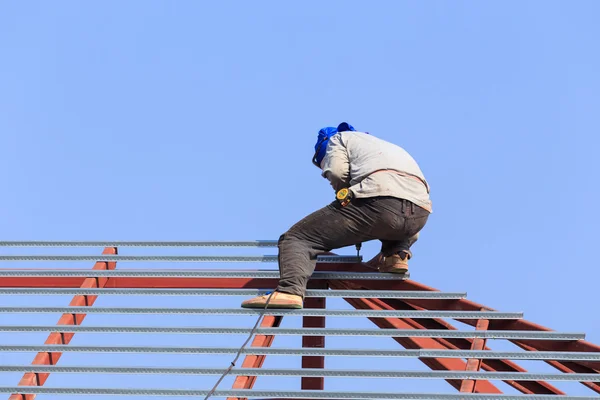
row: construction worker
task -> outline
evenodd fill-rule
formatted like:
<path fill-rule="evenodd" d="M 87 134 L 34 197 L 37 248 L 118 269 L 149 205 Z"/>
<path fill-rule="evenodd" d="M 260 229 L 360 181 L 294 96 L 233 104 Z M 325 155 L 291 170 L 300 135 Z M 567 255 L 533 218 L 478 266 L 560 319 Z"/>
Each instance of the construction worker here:
<path fill-rule="evenodd" d="M 319 131 L 313 159 L 313 163 L 322 170 L 322 176 L 329 181 L 337 195 L 335 201 L 301 220 L 280 237 L 278 244 L 280 277 L 279 285 L 274 293 L 256 297 L 242 302 L 242 308 L 264 308 L 268 298 L 268 308 L 302 308 L 307 283 L 315 269 L 317 255 L 340 248 L 379 239 L 382 244 L 379 259 L 378 268 L 380 272 L 395 273 L 406 273 L 408 269 L 408 260 L 412 257 L 411 248 L 432 211 L 428 184 L 415 160 L 402 148 L 367 133 L 357 131 L 350 125 L 344 122 L 335 127 L 324 128 Z"/>

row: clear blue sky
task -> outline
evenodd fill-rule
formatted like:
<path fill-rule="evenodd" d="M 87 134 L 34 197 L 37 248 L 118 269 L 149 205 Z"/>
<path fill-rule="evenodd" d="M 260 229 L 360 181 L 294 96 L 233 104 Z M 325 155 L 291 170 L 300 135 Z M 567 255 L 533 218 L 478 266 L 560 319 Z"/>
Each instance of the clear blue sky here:
<path fill-rule="evenodd" d="M 588 339 L 600 344 L 600 323 L 597 316 L 598 238 L 600 96 L 599 3 L 591 1 L 401 2 L 316 1 L 292 2 L 95 1 L 21 2 L 0 4 L 0 170 L 4 190 L 0 200 L 0 237 L 4 240 L 223 240 L 275 239 L 299 218 L 331 201 L 333 192 L 310 161 L 318 129 L 344 121 L 404 147 L 418 160 L 432 187 L 434 213 L 413 251 L 412 278 L 445 291 L 468 291 L 469 298 L 504 311 L 524 311 L 527 319 L 557 330 L 586 332 Z M 64 376 L 52 376 L 47 385 L 100 386 L 208 387 L 217 377 L 136 377 L 133 384 L 126 376 L 91 378 L 86 375 L 77 383 Z M 449 390 L 445 383 L 403 381 L 331 379 L 326 388 L 338 390 Z M 201 358 L 139 357 L 123 356 L 119 364 L 169 365 L 228 366 L 229 357 Z M 408 361 L 327 359 L 328 368 L 421 369 L 421 363 Z M 207 306 L 209 299 L 109 299 L 100 299 L 97 305 Z M 72 343 L 142 343 L 136 336 L 79 336 Z M 177 345 L 231 345 L 229 339 L 176 336 Z M 55 323 L 57 316 L 24 316 L 1 316 L 2 323 Z M 3 298 L 1 304 L 66 304 L 67 299 Z M 0 335 L 1 343 L 42 343 L 45 335 Z M 260 379 L 257 387 L 297 389 L 296 379 Z M 111 364 L 108 356 L 65 356 L 64 363 Z M 29 364 L 32 354 L 1 355 L 7 363 Z M 329 340 L 327 345 L 361 347 L 366 339 Z M 129 323 L 131 319 L 93 317 L 85 323 Z M 300 367 L 296 359 L 269 360 L 266 365 Z M 16 385 L 20 374 L 1 374 L 0 385 Z M 134 320 L 139 324 L 166 323 L 154 316 Z M 172 317 L 173 323 L 192 324 L 207 322 Z M 331 320 L 328 326 L 347 326 L 350 320 Z M 367 245 L 364 256 L 373 257 L 377 246 Z M 225 300 L 222 305 L 236 307 L 241 298 Z M 239 326 L 251 326 L 253 319 L 239 319 Z M 375 347 L 390 344 L 384 340 L 369 342 Z M 214 318 L 212 325 L 234 322 Z M 166 344 L 153 337 L 143 343 Z M 342 302 L 330 302 L 332 308 L 343 308 Z M 588 392 L 578 385 L 574 394 Z"/>

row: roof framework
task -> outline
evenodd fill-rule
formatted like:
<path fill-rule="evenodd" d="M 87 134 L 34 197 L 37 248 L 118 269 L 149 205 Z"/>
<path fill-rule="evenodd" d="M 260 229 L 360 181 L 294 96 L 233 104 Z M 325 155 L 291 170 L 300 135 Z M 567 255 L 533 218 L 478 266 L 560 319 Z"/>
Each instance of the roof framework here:
<path fill-rule="evenodd" d="M 231 371 L 231 389 L 220 386 L 212 397 L 235 399 L 499 399 L 539 398 L 598 399 L 600 392 L 600 347 L 586 341 L 583 332 L 557 332 L 526 320 L 521 312 L 501 312 L 468 300 L 465 293 L 445 293 L 429 287 L 403 276 L 378 273 L 371 262 L 352 256 L 323 255 L 317 262 L 303 310 L 267 310 L 250 345 L 243 352 L 244 360 Z M 183 337 L 204 338 L 213 334 L 220 338 L 247 336 L 260 311 L 221 306 L 224 299 L 261 294 L 277 285 L 278 270 L 235 270 L 195 268 L 197 263 L 272 263 L 278 261 L 273 255 L 119 255 L 117 248 L 275 248 L 275 241 L 213 242 L 2 242 L 0 246 L 7 248 L 65 248 L 105 247 L 101 255 L 0 254 L 0 261 L 12 267 L 0 269 L 0 334 L 48 334 L 44 343 L 0 341 L 0 374 L 20 374 L 21 379 L 13 384 L 0 383 L 0 393 L 10 400 L 33 400 L 37 395 L 176 396 L 206 396 L 213 384 L 191 389 L 183 384 L 175 388 L 160 386 L 167 377 L 191 376 L 198 382 L 214 382 L 230 365 L 222 362 L 206 366 L 156 365 L 156 360 L 165 356 L 191 356 L 209 360 L 225 356 L 229 362 L 239 348 L 235 339 L 226 347 L 187 345 Z M 356 368 L 330 368 L 325 364 L 332 358 L 344 360 L 374 358 L 400 364 L 400 360 L 417 360 L 428 368 L 415 369 L 395 368 Z M 153 385 L 136 388 L 126 385 L 95 386 L 81 384 L 84 373 L 88 383 L 108 374 L 150 378 Z M 408 380 L 443 381 L 455 389 L 455 393 L 407 392 L 402 385 Z M 386 348 L 330 347 L 325 342 L 358 336 L 363 343 L 384 339 Z M 164 337 L 158 345 L 122 344 L 119 340 L 124 334 Z M 298 368 L 289 368 L 289 363 L 272 368 L 265 365 L 268 359 L 300 357 Z M 124 355 L 144 357 L 150 364 L 123 366 L 118 357 Z M 350 378 L 347 390 L 326 390 L 326 381 Z M 159 318 L 154 325 L 126 323 L 132 318 L 139 316 Z M 30 362 L 13 363 L 9 354 L 35 354 Z M 276 377 L 296 386 L 296 390 L 283 390 L 268 377 Z M 69 305 L 52 305 L 47 299 L 72 295 Z M 188 299 L 189 307 L 163 305 L 173 298 Z M 372 390 L 376 381 L 391 380 L 391 390 Z M 69 386 L 51 384 L 49 378 L 66 375 Z M 301 340 L 282 347 L 273 346 L 281 338 L 297 338 Z M 91 270 L 69 267 L 75 263 L 96 261 Z M 511 349 L 491 350 L 491 342 L 511 343 Z M 523 363 L 547 365 L 543 371 L 527 371 Z M 558 388 L 561 382 L 572 382 L 586 391 Z M 88 362 L 73 364 L 59 361 L 76 355 Z M 117 263 L 135 263 L 145 268 L 117 269 Z M 148 307 L 142 299 L 155 299 L 161 307 Z M 166 269 L 149 268 L 152 262 L 170 264 Z M 13 304 L 6 299 L 25 298 L 29 304 Z M 369 328 L 359 328 L 353 321 L 369 320 Z M 300 326 L 282 326 L 289 319 L 302 321 Z M 110 338 L 108 343 L 92 343 L 98 335 Z M 335 301 L 345 303 L 345 309 L 326 307 Z M 35 264 L 35 268 L 13 268 L 15 263 Z M 56 325 L 44 322 L 55 314 L 60 315 Z M 12 322 L 14 315 L 28 318 L 27 323 Z M 190 325 L 188 318 L 201 318 L 203 324 Z M 115 304 L 110 306 L 94 306 L 99 299 Z M 92 344 L 76 344 L 89 334 Z M 96 317 L 108 323 L 87 324 Z M 50 263 L 53 267 L 40 269 L 39 263 Z M 135 303 L 142 306 L 124 306 L 118 302 Z M 337 321 L 348 320 L 350 327 L 340 325 Z M 208 322 L 222 322 L 220 326 L 206 326 Z M 172 269 L 173 262 L 186 267 Z M 95 364 L 100 358 L 109 362 Z"/>

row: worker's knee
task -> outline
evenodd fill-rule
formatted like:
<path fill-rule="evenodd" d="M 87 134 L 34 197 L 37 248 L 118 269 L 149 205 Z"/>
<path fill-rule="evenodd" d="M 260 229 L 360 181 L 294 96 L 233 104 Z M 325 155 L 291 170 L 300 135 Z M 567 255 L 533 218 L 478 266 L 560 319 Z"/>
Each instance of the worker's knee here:
<path fill-rule="evenodd" d="M 278 247 L 280 250 L 285 247 L 289 247 L 290 244 L 293 244 L 301 242 L 301 239 L 296 235 L 295 235 L 293 231 L 287 231 L 279 237 L 278 243 Z"/>

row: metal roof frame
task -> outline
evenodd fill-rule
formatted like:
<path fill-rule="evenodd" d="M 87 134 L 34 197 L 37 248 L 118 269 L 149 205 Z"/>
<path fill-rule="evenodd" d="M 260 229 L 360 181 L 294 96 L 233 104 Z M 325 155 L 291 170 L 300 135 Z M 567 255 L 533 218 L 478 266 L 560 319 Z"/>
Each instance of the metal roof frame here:
<path fill-rule="evenodd" d="M 542 398 L 589 399 L 598 397 L 570 396 L 546 381 L 575 381 L 600 394 L 600 347 L 586 341 L 583 333 L 556 332 L 526 320 L 520 312 L 501 312 L 466 299 L 465 293 L 444 293 L 403 276 L 377 273 L 374 267 L 375 259 L 364 264 L 360 258 L 349 256 L 322 255 L 311 280 L 304 310 L 267 310 L 250 347 L 243 351 L 245 358 L 241 367 L 231 370 L 236 377 L 232 390 L 219 390 L 213 396 L 234 399 L 265 397 L 273 398 L 402 399 L 492 399 Z M 95 261 L 92 270 L 56 269 L 0 269 L 0 296 L 39 295 L 74 295 L 69 307 L 0 307 L 0 313 L 63 313 L 56 326 L 29 326 L 0 324 L 0 332 L 50 332 L 44 345 L 0 344 L 0 352 L 37 352 L 31 365 L 0 365 L 0 372 L 16 371 L 25 373 L 17 387 L 0 387 L 0 393 L 10 394 L 9 400 L 33 400 L 37 394 L 102 394 L 120 396 L 144 395 L 161 396 L 207 395 L 209 390 L 95 388 L 57 388 L 44 386 L 50 373 L 222 374 L 224 368 L 182 368 L 65 366 L 57 365 L 63 352 L 182 354 L 234 354 L 237 348 L 113 346 L 69 346 L 73 336 L 92 332 L 247 334 L 251 331 L 245 328 L 88 326 L 82 325 L 87 314 L 157 314 L 258 315 L 257 310 L 204 308 L 92 308 L 98 296 L 110 295 L 159 296 L 244 296 L 258 294 L 277 284 L 278 271 L 175 270 L 116 270 L 117 262 L 276 262 L 276 256 L 119 256 L 116 247 L 276 247 L 276 241 L 218 242 L 110 242 L 2 241 L 0 247 L 105 247 L 101 255 L 72 256 L 0 255 L 0 262 Z M 443 379 L 458 390 L 460 394 L 334 392 L 324 391 L 324 378 L 351 377 Z M 387 371 L 333 370 L 325 368 L 324 356 L 415 357 L 433 371 Z M 324 346 L 326 336 L 388 336 L 406 350 L 329 349 Z M 300 376 L 300 391 L 283 391 L 252 390 L 258 376 Z M 376 325 L 377 329 L 341 329 L 325 328 L 325 318 L 338 317 L 365 317 Z M 268 355 L 298 355 L 302 357 L 301 369 L 271 369 L 262 367 Z M 512 360 L 540 360 L 555 368 L 557 373 L 528 372 Z M 272 348 L 276 335 L 302 335 L 302 348 Z M 492 351 L 487 345 L 491 339 L 507 340 L 524 351 Z M 341 298 L 356 310 L 332 310 L 325 307 L 327 297 Z M 283 317 L 301 317 L 302 329 L 280 328 Z M 511 386 L 522 394 L 504 394 L 491 380 L 499 380 Z M 475 330 L 457 330 L 447 319 L 470 325 Z"/>

